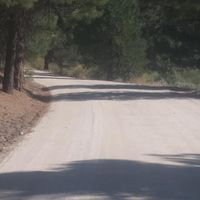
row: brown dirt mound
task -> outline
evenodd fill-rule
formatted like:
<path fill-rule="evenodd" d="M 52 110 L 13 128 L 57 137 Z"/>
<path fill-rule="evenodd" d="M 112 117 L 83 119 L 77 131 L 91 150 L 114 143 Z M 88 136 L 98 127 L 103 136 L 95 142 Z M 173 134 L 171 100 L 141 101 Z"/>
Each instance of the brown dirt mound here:
<path fill-rule="evenodd" d="M 0 153 L 5 151 L 14 143 L 18 141 L 22 138 L 24 134 L 28 133 L 31 129 L 36 123 L 44 114 L 47 110 L 49 104 L 33 98 L 29 95 L 27 91 L 31 91 L 35 94 L 50 97 L 49 92 L 44 90 L 42 86 L 30 81 L 28 81 L 25 86 L 24 92 L 20 92 L 16 91 L 12 94 L 7 94 L 0 90 Z"/>

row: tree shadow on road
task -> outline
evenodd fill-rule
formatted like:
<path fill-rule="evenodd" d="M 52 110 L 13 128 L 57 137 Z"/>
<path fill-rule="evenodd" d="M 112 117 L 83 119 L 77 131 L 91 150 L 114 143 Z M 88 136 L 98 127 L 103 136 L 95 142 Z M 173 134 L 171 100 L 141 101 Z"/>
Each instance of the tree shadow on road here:
<path fill-rule="evenodd" d="M 54 73 L 48 72 L 42 72 L 38 71 L 36 72 L 36 71 L 31 73 L 34 73 L 32 74 L 34 79 L 50 79 L 54 80 L 55 79 L 62 79 L 69 80 L 74 78 L 59 75 Z"/>
<path fill-rule="evenodd" d="M 130 84 L 125 84 L 127 83 L 119 84 L 117 83 L 113 84 L 110 83 L 106 84 L 93 84 L 89 85 L 84 84 L 80 85 L 57 85 L 45 88 L 49 91 L 61 89 L 93 89 L 97 90 L 108 89 L 112 89 L 117 90 L 121 89 L 132 90 L 169 90 L 177 92 L 180 91 L 180 92 L 183 91 L 183 92 L 192 91 L 192 90 L 185 88 L 174 87 L 166 86 L 150 86 L 146 85 Z"/>
<path fill-rule="evenodd" d="M 67 80 L 65 85 L 56 85 L 44 88 L 44 90 L 52 91 L 60 90 L 58 94 L 54 94 L 50 97 L 44 97 L 39 95 L 35 95 L 32 91 L 27 91 L 29 95 L 41 101 L 47 102 L 52 101 L 79 101 L 102 100 L 124 101 L 133 100 L 139 100 L 143 99 L 148 100 L 173 99 L 200 99 L 200 95 L 198 92 L 187 89 L 175 87 L 155 86 L 149 86 L 133 84 L 117 83 L 109 82 L 105 82 L 101 84 L 94 84 L 87 81 L 82 80 L 81 84 L 77 84 L 73 85 L 67 84 Z M 35 73 L 35 78 L 42 79 L 49 79 L 53 81 L 54 79 L 70 79 L 66 77 L 54 76 L 51 73 L 47 76 L 42 77 L 43 73 Z"/>
<path fill-rule="evenodd" d="M 79 161 L 64 165 L 50 171 L 41 171 L 19 172 L 0 174 L 0 199 L 5 200 L 11 199 L 16 200 L 18 199 L 23 200 L 29 198 L 47 199 L 66 198 L 71 199 L 76 196 L 80 197 L 80 199 L 87 199 L 86 196 L 96 196 L 101 199 L 120 200 L 142 198 L 150 200 L 181 200 L 185 199 L 190 200 L 196 200 L 200 199 L 200 192 L 199 188 L 200 182 L 200 168 L 186 162 L 184 166 L 157 164 L 126 160 L 87 160 L 83 161 Z M 195 157 L 199 159 L 199 154 Z"/>
<path fill-rule="evenodd" d="M 200 167 L 200 154 L 182 154 L 168 155 L 152 154 L 148 156 L 152 156 L 156 157 L 169 161 L 178 163 L 182 164 L 186 164 L 190 166 L 195 166 Z"/>
<path fill-rule="evenodd" d="M 39 100 L 44 102 L 55 101 L 81 101 L 102 100 L 122 101 L 139 100 L 150 100 L 171 99 L 200 99 L 200 95 L 198 92 L 190 91 L 181 91 L 181 89 L 178 91 L 169 90 L 157 91 L 155 92 L 151 90 L 156 90 L 156 86 L 154 89 L 147 89 L 143 90 L 147 87 L 146 85 L 143 89 L 142 87 L 143 86 L 134 86 L 135 88 L 137 87 L 142 89 L 132 90 L 134 91 L 128 90 L 122 90 L 123 88 L 126 89 L 126 87 L 124 86 L 119 85 L 115 85 L 111 87 L 110 85 L 103 85 L 102 89 L 109 89 L 113 88 L 113 90 L 105 91 L 98 90 L 98 87 L 95 85 L 89 85 L 87 86 L 83 86 L 82 88 L 94 88 L 95 90 L 86 91 L 80 92 L 70 92 L 70 90 L 67 90 L 67 92 L 61 93 L 55 95 L 49 96 L 43 96 L 34 94 L 31 90 L 27 90 L 27 92 L 31 97 Z M 67 86 L 56 86 L 57 89 L 61 88 L 67 88 Z M 50 88 L 44 88 L 44 90 L 47 90 L 52 91 L 53 86 Z M 69 86 L 70 89 L 73 89 L 74 85 L 73 87 Z M 79 85 L 78 88 L 81 88 Z"/>
<path fill-rule="evenodd" d="M 175 92 L 146 92 L 135 91 L 131 92 L 123 91 L 118 91 L 100 92 L 96 91 L 88 92 L 74 92 L 72 93 L 68 92 L 50 96 L 46 96 L 36 95 L 32 93 L 33 92 L 27 90 L 27 92 L 31 97 L 39 100 L 45 102 L 49 102 L 49 101 L 53 102 L 62 101 L 81 101 L 102 100 L 122 101 L 141 100 L 151 100 L 172 99 L 200 99 L 200 95 L 198 93 L 194 92 L 183 92 L 179 93 Z"/>
<path fill-rule="evenodd" d="M 64 77 L 58 76 L 59 77 L 55 76 L 48 77 L 46 76 L 35 76 L 32 78 L 37 79 L 45 79 L 50 80 L 48 79 L 55 80 L 70 80 L 74 78 L 66 77 L 62 76 Z"/>

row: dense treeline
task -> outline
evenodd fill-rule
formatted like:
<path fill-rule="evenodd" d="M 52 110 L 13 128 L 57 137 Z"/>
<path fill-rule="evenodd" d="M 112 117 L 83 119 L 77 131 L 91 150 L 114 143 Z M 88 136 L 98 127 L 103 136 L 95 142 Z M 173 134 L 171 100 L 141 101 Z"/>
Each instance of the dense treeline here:
<path fill-rule="evenodd" d="M 50 63 L 55 63 L 59 66 L 61 70 L 70 68 L 78 63 L 83 64 L 92 71 L 95 78 L 115 79 L 120 78 L 124 80 L 128 80 L 133 77 L 138 76 L 147 71 L 156 71 L 162 76 L 171 72 L 174 67 L 181 68 L 200 68 L 200 3 L 195 0 L 176 0 L 172 1 L 168 0 L 116 0 L 27 0 L 0 0 L 0 64 L 4 69 L 3 90 L 6 92 L 12 92 L 13 88 L 22 91 L 24 78 L 23 67 L 25 62 L 33 63 L 38 58 L 44 58 L 44 69 L 48 70 Z"/>
<path fill-rule="evenodd" d="M 144 0 L 140 0 L 142 22 L 144 23 L 142 28 L 144 37 L 148 42 L 148 55 L 149 61 L 161 71 L 165 70 L 165 64 L 175 64 L 180 67 L 199 66 L 200 62 L 199 58 L 200 53 L 198 44 L 200 40 L 200 21 L 199 2 L 194 0 L 188 1 L 182 1 L 178 0 L 172 1 L 167 1 L 167 0 L 160 2 L 159 0 L 155 0 L 145 4 Z"/>

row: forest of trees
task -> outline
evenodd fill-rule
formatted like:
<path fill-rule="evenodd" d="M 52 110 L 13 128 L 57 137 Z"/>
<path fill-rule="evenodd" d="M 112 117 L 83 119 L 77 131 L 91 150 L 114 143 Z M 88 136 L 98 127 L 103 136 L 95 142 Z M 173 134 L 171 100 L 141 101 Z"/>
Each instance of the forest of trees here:
<path fill-rule="evenodd" d="M 163 76 L 171 71 L 173 67 L 182 68 L 200 68 L 200 4 L 198 0 L 147 0 L 149 1 L 141 0 L 0 0 L 0 67 L 4 68 L 3 86 L 3 90 L 8 93 L 12 93 L 13 89 L 22 90 L 24 79 L 24 65 L 25 61 L 30 63 L 39 57 L 44 59 L 44 69 L 48 70 L 50 63 L 56 63 L 61 69 L 66 68 L 73 63 L 80 63 L 90 67 L 98 67 L 99 73 L 104 75 L 105 79 L 112 80 L 119 78 L 127 80 L 146 71 L 156 71 Z"/>

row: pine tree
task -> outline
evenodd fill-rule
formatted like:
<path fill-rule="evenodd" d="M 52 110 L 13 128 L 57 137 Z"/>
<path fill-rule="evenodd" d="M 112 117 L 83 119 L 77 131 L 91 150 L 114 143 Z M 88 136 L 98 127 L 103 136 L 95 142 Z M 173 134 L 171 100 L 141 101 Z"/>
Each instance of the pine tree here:
<path fill-rule="evenodd" d="M 24 11 L 32 7 L 35 0 L 26 1 L 24 0 L 18 0 L 12 1 L 6 0 L 1 0 L 0 5 L 3 6 L 7 13 L 7 37 L 6 41 L 7 41 L 5 65 L 4 73 L 3 86 L 3 90 L 8 93 L 12 92 L 15 84 L 16 89 L 17 89 L 21 90 L 22 73 L 21 65 L 23 57 L 23 32 L 22 27 L 23 21 Z M 16 67 L 16 72 L 14 67 L 14 66 Z M 15 79 L 15 83 L 14 85 L 14 81 Z"/>

